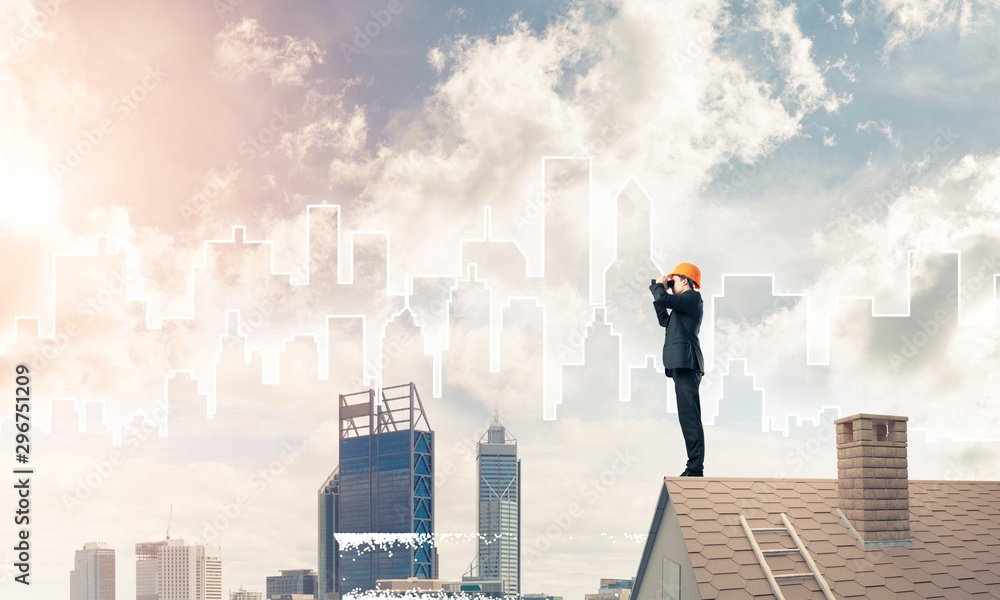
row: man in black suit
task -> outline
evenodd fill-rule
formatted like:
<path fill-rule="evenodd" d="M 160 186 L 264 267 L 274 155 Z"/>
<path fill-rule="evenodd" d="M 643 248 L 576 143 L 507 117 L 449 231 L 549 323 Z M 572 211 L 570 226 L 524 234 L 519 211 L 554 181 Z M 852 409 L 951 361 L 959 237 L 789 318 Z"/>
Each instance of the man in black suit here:
<path fill-rule="evenodd" d="M 703 315 L 703 302 L 699 292 L 701 275 L 698 268 L 688 263 L 680 263 L 670 275 L 659 276 L 649 287 L 654 299 L 653 303 L 660 325 L 665 327 L 665 338 L 662 357 L 666 375 L 674 380 L 679 420 L 685 441 L 688 459 L 686 469 L 680 476 L 703 476 L 705 450 L 699 391 L 700 382 L 704 371 L 704 361 L 698 336 Z"/>

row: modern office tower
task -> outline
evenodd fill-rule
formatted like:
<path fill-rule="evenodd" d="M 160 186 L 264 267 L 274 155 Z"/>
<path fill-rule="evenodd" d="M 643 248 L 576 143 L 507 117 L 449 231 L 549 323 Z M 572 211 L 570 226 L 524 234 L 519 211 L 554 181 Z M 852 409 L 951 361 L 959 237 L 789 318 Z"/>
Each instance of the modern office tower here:
<path fill-rule="evenodd" d="M 520 517 L 521 483 L 520 461 L 517 457 L 517 441 L 506 430 L 497 417 L 477 446 L 479 551 L 473 575 L 476 580 L 502 580 L 505 584 L 505 595 L 520 596 Z"/>
<path fill-rule="evenodd" d="M 319 544 L 318 555 L 319 559 L 318 598 L 324 600 L 335 598 L 334 594 L 339 590 L 337 586 L 337 567 L 338 547 L 335 537 L 337 530 L 337 503 L 339 496 L 339 465 L 322 485 L 318 493 L 318 504 Z"/>
<path fill-rule="evenodd" d="M 230 600 L 265 600 L 262 592 L 252 587 L 240 586 L 239 590 L 230 590 Z"/>
<path fill-rule="evenodd" d="M 220 545 L 212 544 L 204 544 L 188 546 L 180 539 L 171 539 L 164 542 L 158 549 L 156 595 L 157 600 L 222 600 L 222 557 Z"/>
<path fill-rule="evenodd" d="M 158 554 L 160 546 L 166 546 L 166 540 L 157 542 L 136 543 L 135 547 L 136 565 L 136 600 L 157 600 L 157 594 L 156 590 L 158 569 Z"/>
<path fill-rule="evenodd" d="M 116 582 L 115 551 L 103 542 L 91 542 L 84 545 L 83 549 L 75 552 L 74 568 L 70 574 L 70 600 L 115 600 L 116 594 Z"/>
<path fill-rule="evenodd" d="M 335 571 L 339 578 L 337 591 L 342 595 L 358 590 L 364 592 L 374 589 L 378 579 L 434 578 L 437 570 L 435 549 L 433 545 L 433 454 L 434 438 L 415 385 L 411 384 L 382 388 L 380 402 L 374 390 L 339 396 L 339 496 L 336 502 L 336 528 L 338 534 L 365 534 L 358 545 L 346 548 L 340 543 Z"/>
<path fill-rule="evenodd" d="M 277 595 L 288 594 L 294 594 L 307 595 L 311 597 L 316 597 L 317 591 L 317 572 L 310 569 L 299 569 L 297 570 L 281 570 L 281 575 L 275 576 L 267 576 L 266 581 L 266 591 L 267 599 Z"/>

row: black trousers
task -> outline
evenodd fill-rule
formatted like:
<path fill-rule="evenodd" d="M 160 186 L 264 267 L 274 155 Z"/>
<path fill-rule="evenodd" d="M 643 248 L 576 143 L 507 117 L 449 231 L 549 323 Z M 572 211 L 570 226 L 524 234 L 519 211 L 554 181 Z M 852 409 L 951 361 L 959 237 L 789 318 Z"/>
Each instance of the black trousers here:
<path fill-rule="evenodd" d="M 703 474 L 705 452 L 704 431 L 702 423 L 699 388 L 702 375 L 693 369 L 677 368 L 671 370 L 671 376 L 674 382 L 677 403 L 679 422 L 685 441 L 688 459 L 686 467 L 687 471 L 697 474 Z"/>

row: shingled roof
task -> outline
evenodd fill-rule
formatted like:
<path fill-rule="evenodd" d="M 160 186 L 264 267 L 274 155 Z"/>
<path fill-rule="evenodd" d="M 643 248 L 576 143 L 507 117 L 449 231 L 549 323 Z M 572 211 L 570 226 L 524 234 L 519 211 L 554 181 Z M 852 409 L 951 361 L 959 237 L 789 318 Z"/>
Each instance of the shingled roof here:
<path fill-rule="evenodd" d="M 670 598 L 663 593 L 663 556 L 692 571 L 698 595 L 681 579 L 680 598 L 727 599 L 776 598 L 739 518 L 742 514 L 752 528 L 781 528 L 780 513 L 785 513 L 835 598 L 902 599 L 919 598 L 1000 598 L 1000 482 L 909 481 L 911 544 L 867 550 L 837 509 L 837 480 L 768 480 L 733 478 L 665 478 L 632 595 L 638 600 Z M 825 598 L 815 578 L 802 578 L 779 584 L 786 600 Z M 804 560 L 796 554 L 769 556 L 766 560 L 775 574 L 809 572 Z M 786 533 L 777 531 L 756 533 L 761 549 L 793 546 Z M 680 540 L 683 544 L 684 557 L 670 550 Z"/>
<path fill-rule="evenodd" d="M 665 478 L 633 589 L 635 600 L 687 600 L 773 598 L 780 600 L 859 598 L 874 599 L 1000 599 L 1000 482 L 908 481 L 906 417 L 862 413 L 836 420 L 838 480 Z"/>

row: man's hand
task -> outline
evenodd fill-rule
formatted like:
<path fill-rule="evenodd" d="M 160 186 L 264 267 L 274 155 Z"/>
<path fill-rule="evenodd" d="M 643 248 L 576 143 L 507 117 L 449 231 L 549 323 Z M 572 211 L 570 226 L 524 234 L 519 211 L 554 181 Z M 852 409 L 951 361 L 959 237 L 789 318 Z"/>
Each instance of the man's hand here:
<path fill-rule="evenodd" d="M 656 280 L 656 282 L 665 286 L 668 279 L 668 276 L 664 275 L 660 275 Z"/>

